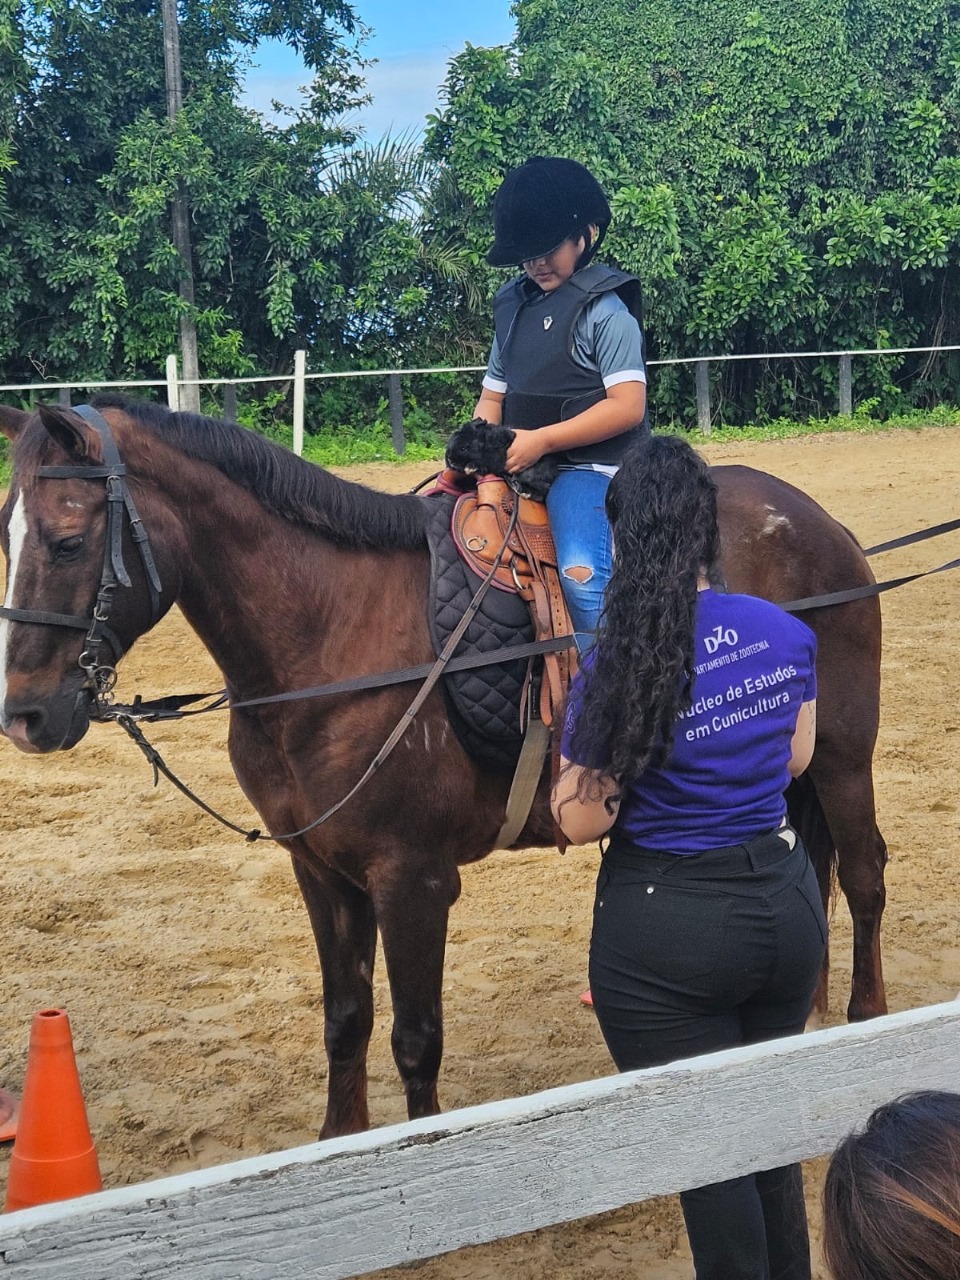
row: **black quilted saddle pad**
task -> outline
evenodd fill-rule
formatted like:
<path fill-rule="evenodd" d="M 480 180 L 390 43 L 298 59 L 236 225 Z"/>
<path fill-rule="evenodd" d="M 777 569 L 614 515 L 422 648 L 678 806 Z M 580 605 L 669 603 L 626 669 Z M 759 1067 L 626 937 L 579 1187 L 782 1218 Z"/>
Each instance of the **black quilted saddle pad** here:
<path fill-rule="evenodd" d="M 464 749 L 473 757 L 491 765 L 512 769 L 516 766 L 522 743 L 520 698 L 530 659 L 523 659 L 445 675 L 441 682 L 451 723 Z M 461 559 L 449 531 L 456 498 L 452 495 L 440 494 L 423 498 L 429 505 L 427 531 L 431 560 L 431 587 L 428 608 L 428 621 L 435 652 L 439 655 L 466 611 L 482 581 Z M 500 647 L 529 643 L 535 636 L 528 606 L 519 596 L 491 585 L 455 652 L 455 656 L 490 653 Z"/>

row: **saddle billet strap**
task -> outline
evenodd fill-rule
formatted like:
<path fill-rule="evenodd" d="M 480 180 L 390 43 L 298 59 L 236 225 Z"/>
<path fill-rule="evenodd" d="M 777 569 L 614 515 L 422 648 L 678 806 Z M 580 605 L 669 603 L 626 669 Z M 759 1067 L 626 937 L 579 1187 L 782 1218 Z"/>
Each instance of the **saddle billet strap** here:
<path fill-rule="evenodd" d="M 572 624 L 560 581 L 553 541 L 542 505 L 519 497 L 520 514 L 516 536 L 521 553 L 529 565 L 531 577 L 531 610 L 537 640 L 573 632 Z M 564 651 L 544 656 L 544 678 L 540 691 L 540 717 L 549 727 L 562 711 L 576 662 L 576 650 L 567 647 Z"/>
<path fill-rule="evenodd" d="M 527 723 L 520 755 L 508 796 L 505 817 L 495 841 L 494 848 L 507 849 L 516 841 L 526 823 L 533 805 L 543 771 L 543 765 L 550 746 L 550 729 L 539 717 L 531 716 Z"/>

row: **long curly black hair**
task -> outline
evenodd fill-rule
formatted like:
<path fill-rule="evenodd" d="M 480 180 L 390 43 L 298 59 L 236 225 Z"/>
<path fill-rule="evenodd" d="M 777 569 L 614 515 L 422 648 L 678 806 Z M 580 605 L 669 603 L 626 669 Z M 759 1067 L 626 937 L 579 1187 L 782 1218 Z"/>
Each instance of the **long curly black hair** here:
<path fill-rule="evenodd" d="M 660 764 L 669 755 L 679 714 L 690 707 L 698 578 L 703 572 L 712 583 L 720 584 L 718 565 L 720 549 L 716 486 L 706 462 L 680 437 L 655 436 L 632 446 L 608 490 L 606 505 L 614 536 L 614 564 L 571 745 L 577 760 L 607 760 L 597 783 L 613 781 L 618 788 L 640 775 L 649 763 Z"/>

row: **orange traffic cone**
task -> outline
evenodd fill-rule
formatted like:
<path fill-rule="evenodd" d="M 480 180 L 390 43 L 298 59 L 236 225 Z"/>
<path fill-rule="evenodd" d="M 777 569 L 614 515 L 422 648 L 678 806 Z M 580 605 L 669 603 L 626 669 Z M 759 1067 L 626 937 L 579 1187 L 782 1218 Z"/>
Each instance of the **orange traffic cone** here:
<path fill-rule="evenodd" d="M 19 1102 L 15 1096 L 6 1090 L 0 1088 L 0 1143 L 12 1142 L 16 1133 Z"/>
<path fill-rule="evenodd" d="M 18 1127 L 10 1162 L 5 1209 L 11 1211 L 95 1192 L 102 1188 L 97 1153 L 90 1131 L 75 1059 L 68 1015 L 64 1010 L 46 1009 L 34 1015 Z"/>

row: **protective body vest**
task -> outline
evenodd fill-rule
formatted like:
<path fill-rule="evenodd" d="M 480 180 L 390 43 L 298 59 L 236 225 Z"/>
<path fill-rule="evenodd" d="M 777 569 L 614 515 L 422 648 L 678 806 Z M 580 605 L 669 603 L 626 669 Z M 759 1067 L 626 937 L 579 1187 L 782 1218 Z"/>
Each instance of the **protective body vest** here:
<path fill-rule="evenodd" d="M 507 383 L 502 422 L 508 427 L 532 429 L 572 418 L 607 397 L 600 372 L 583 367 L 573 356 L 573 330 L 581 314 L 590 301 L 607 292 L 616 292 L 640 326 L 642 352 L 645 356 L 640 285 L 635 277 L 603 264 L 589 264 L 552 292 L 544 293 L 525 274 L 510 281 L 497 292 L 493 304 L 494 323 L 501 361 Z M 650 433 L 646 412 L 643 421 L 636 427 L 610 439 L 553 454 L 560 462 L 617 464 L 630 444 L 639 436 Z"/>

